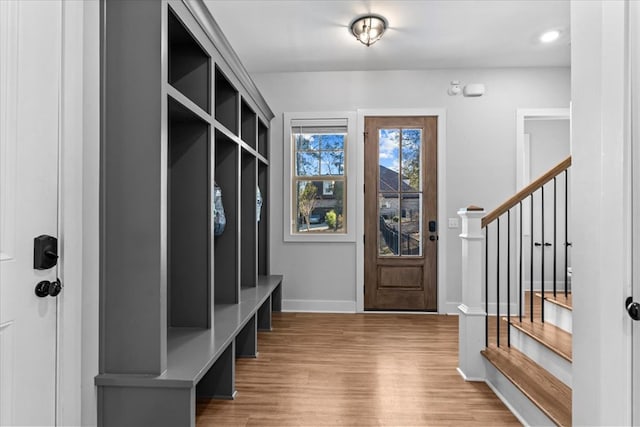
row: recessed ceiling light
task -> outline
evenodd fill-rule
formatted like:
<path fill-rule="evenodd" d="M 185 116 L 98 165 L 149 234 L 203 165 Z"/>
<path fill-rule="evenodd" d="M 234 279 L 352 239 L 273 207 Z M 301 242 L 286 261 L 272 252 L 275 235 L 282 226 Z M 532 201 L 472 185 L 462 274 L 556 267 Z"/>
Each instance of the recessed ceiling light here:
<path fill-rule="evenodd" d="M 556 30 L 552 30 L 544 33 L 539 37 L 539 40 L 544 43 L 549 43 L 554 41 L 558 39 L 560 35 L 560 31 Z"/>

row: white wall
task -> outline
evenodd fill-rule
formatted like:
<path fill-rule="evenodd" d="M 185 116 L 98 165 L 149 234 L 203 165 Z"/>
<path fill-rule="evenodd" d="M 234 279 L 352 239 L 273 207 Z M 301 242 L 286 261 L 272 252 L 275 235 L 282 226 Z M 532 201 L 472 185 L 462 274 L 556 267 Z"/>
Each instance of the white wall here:
<path fill-rule="evenodd" d="M 578 425 L 631 425 L 631 322 L 624 309 L 625 298 L 630 294 L 630 258 L 629 242 L 630 234 L 628 124 L 626 98 L 630 91 L 627 85 L 625 38 L 626 22 L 624 2 L 607 0 L 572 1 L 571 12 L 572 44 L 572 76 L 573 236 L 573 424 Z"/>
<path fill-rule="evenodd" d="M 472 203 L 490 210 L 515 192 L 516 108 L 551 108 L 568 107 L 570 92 L 570 72 L 568 68 L 542 68 L 537 69 L 489 69 L 467 70 L 326 72 L 257 74 L 252 77 L 276 115 L 271 127 L 271 205 L 271 272 L 285 274 L 284 295 L 284 309 L 355 310 L 356 268 L 356 244 L 361 244 L 359 237 L 355 243 L 284 243 L 282 225 L 283 205 L 281 201 L 283 192 L 282 112 L 372 109 L 446 108 L 446 147 L 447 159 L 445 164 L 447 181 L 446 208 L 448 218 L 457 218 L 457 210 Z M 440 218 L 440 240 L 446 239 L 447 255 L 446 307 L 439 307 L 441 312 L 455 312 L 461 296 L 460 285 L 461 278 L 459 229 L 446 229 L 446 218 Z M 486 94 L 480 98 L 449 97 L 446 92 L 451 80 L 460 80 L 464 83 L 481 82 L 486 85 Z"/>
<path fill-rule="evenodd" d="M 569 120 L 551 120 L 525 119 L 525 133 L 530 134 L 530 142 L 531 180 L 535 179 L 564 159 L 570 154 L 570 124 Z"/>
<path fill-rule="evenodd" d="M 541 257 L 543 250 L 545 257 L 545 287 L 547 291 L 552 289 L 554 276 L 553 266 L 554 250 L 556 258 L 556 287 L 563 289 L 565 273 L 564 268 L 564 238 L 565 228 L 564 224 L 565 212 L 565 178 L 563 174 L 557 178 L 556 189 L 556 205 L 554 205 L 553 182 L 548 183 L 544 188 L 545 216 L 545 242 L 553 243 L 554 221 L 554 207 L 556 218 L 556 239 L 555 246 L 549 247 L 534 247 L 534 289 L 542 289 L 541 280 Z M 536 179 L 570 155 L 570 121 L 566 119 L 525 119 L 524 132 L 530 135 L 530 181 Z M 534 242 L 541 242 L 542 231 L 541 226 L 542 213 L 541 208 L 542 195 L 540 190 L 534 194 Z M 529 263 L 530 243 L 529 230 L 527 225 L 523 238 L 523 246 L 525 265 Z M 523 268 L 524 283 L 528 283 L 531 275 L 529 268 Z M 571 268 L 571 246 L 567 252 L 567 266 Z M 526 218 L 529 218 L 527 206 Z M 569 235 L 569 243 L 573 236 Z M 529 225 L 528 219 L 524 222 Z"/>

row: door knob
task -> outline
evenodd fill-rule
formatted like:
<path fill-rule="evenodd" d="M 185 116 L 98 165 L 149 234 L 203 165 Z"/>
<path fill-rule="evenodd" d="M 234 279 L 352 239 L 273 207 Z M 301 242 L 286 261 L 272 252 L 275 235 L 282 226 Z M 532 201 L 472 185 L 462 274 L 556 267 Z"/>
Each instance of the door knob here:
<path fill-rule="evenodd" d="M 62 284 L 60 280 L 61 279 L 57 279 L 53 282 L 47 281 L 42 281 L 37 284 L 35 288 L 35 294 L 39 297 L 44 297 L 48 296 L 55 297 L 61 292 L 62 288 Z"/>
<path fill-rule="evenodd" d="M 633 301 L 633 297 L 629 297 L 626 299 L 625 306 L 627 311 L 629 315 L 632 319 L 637 321 L 640 320 L 640 304 L 637 302 Z"/>

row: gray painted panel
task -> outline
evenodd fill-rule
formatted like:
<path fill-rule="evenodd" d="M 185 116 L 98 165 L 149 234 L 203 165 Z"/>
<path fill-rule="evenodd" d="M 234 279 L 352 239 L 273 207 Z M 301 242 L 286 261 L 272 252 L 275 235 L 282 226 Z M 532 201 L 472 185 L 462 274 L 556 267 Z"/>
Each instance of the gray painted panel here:
<path fill-rule="evenodd" d="M 254 314 L 240 331 L 236 337 L 235 353 L 237 357 L 257 357 L 257 329 L 256 314 Z"/>
<path fill-rule="evenodd" d="M 258 316 L 258 331 L 272 331 L 272 301 L 270 296 L 260 307 L 257 314 Z"/>
<path fill-rule="evenodd" d="M 269 194 L 269 171 L 267 166 L 260 162 L 258 162 L 258 184 L 262 195 L 263 203 L 261 213 L 260 221 L 258 224 L 257 249 L 258 271 L 258 275 L 269 275 L 269 259 L 268 255 L 269 235 Z"/>
<path fill-rule="evenodd" d="M 252 287 L 257 285 L 257 229 L 256 206 L 256 187 L 257 183 L 256 162 L 256 158 L 243 151 L 242 155 L 241 186 L 241 240 L 240 244 L 241 252 L 241 286 L 246 287 Z"/>
<path fill-rule="evenodd" d="M 272 309 L 274 312 L 278 312 L 282 311 L 282 285 L 281 282 L 273 292 L 271 297 L 272 301 Z M 282 276 L 280 276 L 280 277 L 282 281 Z"/>
<path fill-rule="evenodd" d="M 269 149 L 268 145 L 268 141 L 269 129 L 262 121 L 258 121 L 258 151 L 263 157 L 268 158 Z"/>
<path fill-rule="evenodd" d="M 205 111 L 210 112 L 210 92 L 209 88 L 210 76 L 210 59 L 175 14 L 169 12 L 168 19 L 168 41 L 169 81 L 172 85 Z"/>
<path fill-rule="evenodd" d="M 218 121 L 234 134 L 238 136 L 238 116 L 239 96 L 238 92 L 220 70 L 216 67 L 215 74 L 215 108 L 214 115 L 216 120 Z"/>
<path fill-rule="evenodd" d="M 162 123 L 162 64 L 161 59 L 163 2 L 136 2 L 106 1 L 103 13 L 105 36 L 103 51 L 103 136 L 101 142 L 101 254 L 101 372 L 161 373 L 164 369 L 166 337 L 165 278 L 162 251 L 164 236 L 162 228 L 164 210 L 161 177 L 163 168 L 161 127 Z"/>
<path fill-rule="evenodd" d="M 98 426 L 137 427 L 156 427 L 195 426 L 195 393 L 193 388 L 189 389 L 159 388 L 117 387 L 100 387 L 98 392 L 99 412 Z"/>
<path fill-rule="evenodd" d="M 216 163 L 215 174 L 215 180 L 222 190 L 223 203 L 226 219 L 226 226 L 222 235 L 215 237 L 214 248 L 215 265 L 214 294 L 216 304 L 232 304 L 238 302 L 238 288 L 239 284 L 238 269 L 238 246 L 239 218 L 238 206 L 239 148 L 234 142 L 229 140 L 217 131 L 215 137 L 215 159 Z"/>
<path fill-rule="evenodd" d="M 169 194 L 168 198 L 169 210 L 168 254 L 169 292 L 169 325 L 175 327 L 208 327 L 210 323 L 209 290 L 209 194 L 210 190 L 209 175 L 209 126 L 174 101 L 169 100 Z"/>
<path fill-rule="evenodd" d="M 256 143 L 257 137 L 257 117 L 256 115 L 244 98 L 243 98 L 241 102 L 241 139 L 246 143 L 253 149 L 257 149 Z"/>
<path fill-rule="evenodd" d="M 197 397 L 207 397 L 227 399 L 233 399 L 235 396 L 235 348 L 234 342 L 231 342 L 220 357 L 199 382 L 197 386 Z"/>

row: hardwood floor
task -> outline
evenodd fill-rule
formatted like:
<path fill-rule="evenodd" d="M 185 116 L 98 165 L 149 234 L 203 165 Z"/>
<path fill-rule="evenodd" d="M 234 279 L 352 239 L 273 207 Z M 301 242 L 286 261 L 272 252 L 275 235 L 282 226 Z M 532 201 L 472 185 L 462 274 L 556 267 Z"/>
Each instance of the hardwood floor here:
<path fill-rule="evenodd" d="M 457 372 L 458 320 L 457 316 L 416 315 L 273 313 L 273 332 L 259 332 L 259 356 L 255 359 L 238 359 L 236 375 L 237 398 L 232 401 L 200 400 L 197 406 L 197 426 L 253 426 L 370 426 L 483 425 L 501 426 L 521 425 L 484 383 L 464 382 Z"/>

